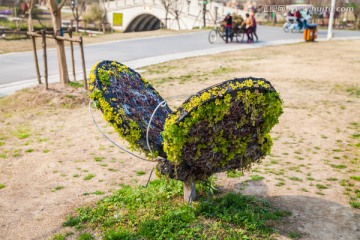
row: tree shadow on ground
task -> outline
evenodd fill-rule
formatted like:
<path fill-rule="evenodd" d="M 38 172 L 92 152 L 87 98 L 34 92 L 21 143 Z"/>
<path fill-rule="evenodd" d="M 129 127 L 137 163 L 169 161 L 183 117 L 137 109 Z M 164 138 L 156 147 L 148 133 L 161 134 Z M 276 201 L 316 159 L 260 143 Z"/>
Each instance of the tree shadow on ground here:
<path fill-rule="evenodd" d="M 332 240 L 337 239 L 356 240 L 360 240 L 360 211 L 338 203 L 323 199 L 319 197 L 310 196 L 288 195 L 282 195 L 269 197 L 267 194 L 268 188 L 262 181 L 248 181 L 235 184 L 235 192 L 239 192 L 246 195 L 252 195 L 265 198 L 280 209 L 289 211 L 293 214 L 286 218 L 282 224 L 274 223 L 274 227 L 279 230 L 282 236 L 289 236 L 289 233 L 293 233 L 302 239 L 327 239 Z"/>

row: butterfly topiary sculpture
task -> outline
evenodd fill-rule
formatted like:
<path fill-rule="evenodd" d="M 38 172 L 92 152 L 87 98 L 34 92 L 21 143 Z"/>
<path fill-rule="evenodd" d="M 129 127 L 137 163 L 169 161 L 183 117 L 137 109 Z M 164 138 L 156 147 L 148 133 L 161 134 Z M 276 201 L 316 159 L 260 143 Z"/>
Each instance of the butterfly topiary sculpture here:
<path fill-rule="evenodd" d="M 113 61 L 103 61 L 93 66 L 90 75 L 90 97 L 101 110 L 106 121 L 112 125 L 120 136 L 128 141 L 132 149 L 144 152 L 148 157 L 155 158 L 158 162 L 156 169 L 160 174 L 184 182 L 184 199 L 193 201 L 196 197 L 195 182 L 201 180 L 205 180 L 215 173 L 231 170 L 240 170 L 249 169 L 253 163 L 260 161 L 264 156 L 270 153 L 272 142 L 270 131 L 282 113 L 282 100 L 269 81 L 259 78 L 237 78 L 223 82 L 205 89 L 188 98 L 177 110 L 173 111 L 166 105 L 164 100 L 154 88 L 139 74 L 130 68 L 120 63 Z"/>

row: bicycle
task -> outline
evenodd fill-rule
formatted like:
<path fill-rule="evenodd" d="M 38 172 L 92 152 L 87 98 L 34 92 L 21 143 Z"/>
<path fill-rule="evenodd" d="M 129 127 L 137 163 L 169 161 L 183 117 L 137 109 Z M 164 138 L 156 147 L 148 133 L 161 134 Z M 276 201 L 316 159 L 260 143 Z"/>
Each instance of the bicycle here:
<path fill-rule="evenodd" d="M 211 44 L 215 43 L 217 39 L 217 35 L 218 36 L 225 41 L 226 41 L 225 29 L 223 25 L 217 24 L 214 29 L 212 29 L 209 33 L 208 39 Z"/>
<path fill-rule="evenodd" d="M 217 39 L 218 35 L 224 41 L 226 41 L 225 28 L 223 25 L 219 24 L 217 24 L 214 29 L 212 29 L 209 33 L 208 39 L 211 44 L 215 43 Z M 232 32 L 232 36 L 229 38 L 234 39 L 235 37 L 236 42 L 242 42 L 244 38 L 244 31 L 243 29 L 238 27 L 234 27 Z"/>

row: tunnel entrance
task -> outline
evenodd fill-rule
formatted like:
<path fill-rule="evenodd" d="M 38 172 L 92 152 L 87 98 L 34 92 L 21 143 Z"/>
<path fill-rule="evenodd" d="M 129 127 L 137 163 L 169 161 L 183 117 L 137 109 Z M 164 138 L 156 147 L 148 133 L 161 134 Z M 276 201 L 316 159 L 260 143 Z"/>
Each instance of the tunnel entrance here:
<path fill-rule="evenodd" d="M 134 32 L 147 31 L 156 30 L 160 29 L 161 25 L 161 21 L 156 17 L 152 15 L 148 14 L 142 14 L 133 19 L 132 21 L 125 30 L 125 32 Z"/>

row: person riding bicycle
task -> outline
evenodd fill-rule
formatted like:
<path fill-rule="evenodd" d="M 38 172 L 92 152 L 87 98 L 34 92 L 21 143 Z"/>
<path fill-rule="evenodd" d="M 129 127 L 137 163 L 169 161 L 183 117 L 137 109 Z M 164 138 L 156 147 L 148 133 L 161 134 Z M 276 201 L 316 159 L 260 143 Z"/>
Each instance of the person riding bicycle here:
<path fill-rule="evenodd" d="M 226 43 L 228 43 L 228 41 L 229 37 L 232 42 L 232 17 L 230 12 L 228 12 L 224 20 L 225 22 L 225 31 L 226 39 Z"/>
<path fill-rule="evenodd" d="M 294 17 L 296 17 L 296 21 L 298 22 L 299 29 L 302 29 L 302 23 L 301 18 L 302 18 L 301 14 L 299 10 L 296 10 L 295 14 L 294 12 Z"/>

